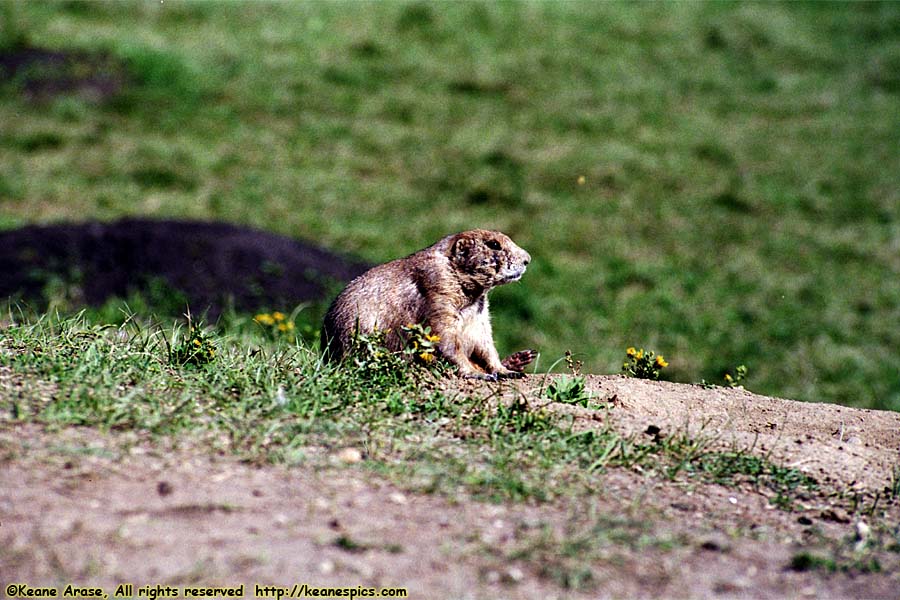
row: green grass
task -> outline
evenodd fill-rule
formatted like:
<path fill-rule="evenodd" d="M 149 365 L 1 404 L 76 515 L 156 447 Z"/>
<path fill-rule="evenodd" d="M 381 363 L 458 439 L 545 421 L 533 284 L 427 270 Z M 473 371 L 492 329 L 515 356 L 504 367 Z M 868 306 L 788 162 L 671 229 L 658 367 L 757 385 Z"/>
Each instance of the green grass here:
<path fill-rule="evenodd" d="M 900 328 L 900 264 L 897 260 L 900 175 L 900 5 L 893 3 L 356 3 L 14 3 L 4 0 L 0 48 L 27 42 L 37 47 L 107 51 L 128 77 L 120 95 L 102 103 L 74 95 L 37 103 L 22 97 L 11 82 L 0 85 L 0 227 L 60 220 L 140 215 L 223 219 L 307 239 L 378 262 L 424 247 L 449 232 L 480 226 L 505 230 L 535 258 L 523 281 L 494 293 L 495 332 L 502 353 L 534 346 L 551 362 L 573 348 L 589 372 L 617 372 L 627 345 L 653 346 L 671 362 L 664 376 L 680 381 L 718 381 L 729 368 L 746 363 L 753 391 L 801 399 L 900 410 Z"/>
<path fill-rule="evenodd" d="M 597 507 L 611 470 L 630 471 L 650 488 L 667 481 L 689 491 L 711 485 L 762 493 L 783 512 L 826 503 L 873 519 L 872 539 L 861 551 L 857 540 L 822 537 L 814 555 L 805 548 L 789 568 L 872 571 L 885 554 L 897 552 L 897 529 L 876 517 L 880 495 L 860 497 L 847 490 L 820 485 L 795 469 L 780 466 L 746 448 L 721 451 L 711 438 L 682 430 L 667 436 L 622 435 L 604 418 L 590 430 L 560 407 L 577 404 L 602 412 L 578 386 L 564 385 L 548 398 L 549 384 L 529 397 L 511 394 L 505 383 L 486 385 L 480 393 L 450 395 L 425 368 L 380 369 L 346 363 L 338 369 L 323 363 L 315 348 L 299 337 L 292 341 L 245 316 L 227 312 L 215 326 L 150 320 L 132 314 L 111 326 L 102 319 L 109 307 L 69 317 L 10 310 L 0 322 L 0 375 L 13 386 L 0 393 L 0 426 L 36 422 L 49 431 L 80 425 L 123 435 L 109 435 L 102 454 L 114 458 L 134 444 L 234 455 L 247 462 L 333 470 L 344 468 L 373 472 L 412 492 L 439 494 L 454 501 L 473 498 L 490 502 L 565 503 L 570 515 L 561 529 L 545 526 L 519 532 L 512 547 L 483 546 L 489 564 L 519 564 L 567 589 L 590 589 L 596 582 L 596 567 L 613 566 L 634 552 L 664 553 L 694 543 L 685 533 L 657 533 L 653 524 L 660 516 L 636 497 L 628 514 L 609 516 Z M 349 553 L 375 547 L 342 534 L 331 542 Z M 359 449 L 363 461 L 341 466 L 341 449 Z M 195 339 L 203 360 L 187 360 L 181 348 L 194 346 Z M 65 455 L 98 450 L 59 446 L 50 451 Z"/>
<path fill-rule="evenodd" d="M 247 318 L 230 312 L 214 327 L 149 322 L 132 315 L 119 325 L 106 325 L 88 312 L 68 319 L 49 315 L 36 317 L 11 310 L 0 332 L 0 368 L 9 369 L 23 385 L 21 393 L 0 395 L 0 422 L 40 422 L 52 429 L 71 425 L 90 426 L 109 431 L 131 431 L 160 440 L 179 440 L 234 454 L 250 462 L 315 463 L 334 449 L 353 446 L 364 452 L 367 467 L 402 480 L 404 487 L 452 495 L 463 493 L 494 501 L 546 501 L 565 495 L 589 495 L 599 488 L 603 473 L 610 468 L 634 468 L 667 479 L 773 488 L 778 492 L 779 506 L 789 510 L 795 497 L 818 489 L 809 478 L 738 449 L 726 453 L 712 450 L 708 439 L 678 434 L 663 438 L 625 437 L 609 426 L 581 430 L 571 415 L 560 414 L 543 395 L 504 397 L 502 383 L 470 396 L 451 396 L 441 391 L 430 371 L 414 366 L 390 370 L 349 363 L 337 368 L 324 364 L 316 351 L 300 339 L 292 342 Z"/>

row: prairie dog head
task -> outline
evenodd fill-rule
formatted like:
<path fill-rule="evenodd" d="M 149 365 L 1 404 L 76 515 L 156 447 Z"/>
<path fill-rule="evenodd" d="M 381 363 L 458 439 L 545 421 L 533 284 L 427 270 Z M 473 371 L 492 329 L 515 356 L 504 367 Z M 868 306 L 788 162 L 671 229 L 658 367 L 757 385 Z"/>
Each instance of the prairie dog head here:
<path fill-rule="evenodd" d="M 460 233 L 453 237 L 450 247 L 449 259 L 462 280 L 476 285 L 484 290 L 520 279 L 531 259 L 530 254 L 515 244 L 508 236 L 500 232 L 479 229 Z"/>

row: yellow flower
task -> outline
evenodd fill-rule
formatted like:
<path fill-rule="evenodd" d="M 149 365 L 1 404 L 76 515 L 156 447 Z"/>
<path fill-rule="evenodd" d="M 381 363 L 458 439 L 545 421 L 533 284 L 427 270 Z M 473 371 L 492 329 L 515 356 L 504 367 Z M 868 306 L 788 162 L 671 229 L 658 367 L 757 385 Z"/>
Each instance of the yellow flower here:
<path fill-rule="evenodd" d="M 280 323 L 278 326 L 278 330 L 282 332 L 286 332 L 288 329 L 287 325 L 284 323 Z"/>
<path fill-rule="evenodd" d="M 254 316 L 254 321 L 262 325 L 270 325 L 274 324 L 274 320 L 270 314 L 266 313 L 262 313 Z"/>
<path fill-rule="evenodd" d="M 432 362 L 434 359 L 434 355 L 428 352 L 423 352 L 419 354 L 419 358 L 425 362 L 428 363 Z"/>
<path fill-rule="evenodd" d="M 634 357 L 636 354 L 636 350 L 634 347 L 630 347 L 626 349 L 626 355 L 630 357 Z"/>
<path fill-rule="evenodd" d="M 201 345 L 201 341 L 198 339 L 194 339 L 193 342 L 194 345 L 199 347 Z"/>
<path fill-rule="evenodd" d="M 282 321 L 285 319 L 285 315 L 282 313 L 277 311 L 272 313 L 272 317 L 273 317 L 275 321 Z"/>
<path fill-rule="evenodd" d="M 293 330 L 295 326 L 293 322 L 289 322 L 285 325 L 287 325 L 287 330 Z"/>
<path fill-rule="evenodd" d="M 435 335 L 430 334 L 426 335 L 426 339 L 430 342 L 437 342 L 441 339 L 439 335 Z"/>
<path fill-rule="evenodd" d="M 726 373 L 724 377 L 724 379 L 728 382 L 732 382 L 733 380 L 732 376 L 731 375 Z"/>
<path fill-rule="evenodd" d="M 635 355 L 635 358 L 639 360 L 643 358 L 644 354 L 644 351 L 645 350 L 641 349 L 637 351 Z"/>
<path fill-rule="evenodd" d="M 656 357 L 655 361 L 655 365 L 659 368 L 663 368 L 667 367 L 669 363 L 665 361 L 662 355 L 660 355 Z"/>
<path fill-rule="evenodd" d="M 578 185 L 584 185 L 586 182 L 586 177 L 583 175 L 582 175 L 578 177 L 577 181 Z"/>

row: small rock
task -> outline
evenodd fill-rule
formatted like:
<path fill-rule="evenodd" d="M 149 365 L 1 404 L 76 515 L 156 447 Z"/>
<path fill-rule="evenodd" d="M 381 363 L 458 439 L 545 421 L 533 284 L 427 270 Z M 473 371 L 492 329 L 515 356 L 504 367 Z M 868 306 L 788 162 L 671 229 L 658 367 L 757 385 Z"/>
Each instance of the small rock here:
<path fill-rule="evenodd" d="M 157 491 L 160 496 L 165 496 L 170 495 L 174 491 L 173 487 L 169 482 L 165 481 L 160 481 L 157 485 Z"/>
<path fill-rule="evenodd" d="M 813 520 L 806 516 L 802 516 L 797 519 L 798 523 L 802 525 L 808 526 L 813 524 Z"/>
<path fill-rule="evenodd" d="M 524 579 L 524 572 L 519 568 L 514 566 L 507 569 L 505 579 L 512 583 L 518 583 Z"/>
<path fill-rule="evenodd" d="M 393 492 L 389 497 L 390 501 L 396 504 L 401 505 L 407 505 L 408 501 L 405 495 L 399 492 Z"/>
<path fill-rule="evenodd" d="M 276 394 L 273 400 L 276 405 L 280 407 L 284 407 L 288 402 L 283 386 L 279 385 L 278 390 L 277 388 Z"/>
<path fill-rule="evenodd" d="M 333 573 L 335 569 L 335 565 L 333 561 L 327 559 L 321 563 L 317 566 L 321 574 L 327 575 Z"/>
<path fill-rule="evenodd" d="M 347 464 L 354 464 L 362 461 L 362 454 L 357 448 L 343 448 L 337 455 L 338 460 Z"/>
<path fill-rule="evenodd" d="M 863 540 L 867 539 L 871 531 L 869 526 L 863 521 L 857 521 L 856 526 L 857 540 Z"/>
<path fill-rule="evenodd" d="M 486 581 L 491 584 L 496 584 L 501 580 L 501 576 L 499 572 L 492 570 L 487 572 L 485 576 Z"/>
<path fill-rule="evenodd" d="M 737 498 L 733 497 L 729 497 L 728 500 L 728 502 L 734 505 L 735 505 L 738 503 Z"/>

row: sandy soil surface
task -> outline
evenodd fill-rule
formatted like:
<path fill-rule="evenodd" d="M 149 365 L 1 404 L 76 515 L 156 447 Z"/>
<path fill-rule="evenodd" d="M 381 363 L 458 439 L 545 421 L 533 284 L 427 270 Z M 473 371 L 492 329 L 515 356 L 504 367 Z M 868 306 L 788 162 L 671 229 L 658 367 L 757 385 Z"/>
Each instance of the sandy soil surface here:
<path fill-rule="evenodd" d="M 411 598 L 592 598 L 597 597 L 900 598 L 900 575 L 889 552 L 880 572 L 803 570 L 789 568 L 799 548 L 826 548 L 835 540 L 855 540 L 873 520 L 896 525 L 900 511 L 888 498 L 868 517 L 823 497 L 793 513 L 775 509 L 759 490 L 713 485 L 688 486 L 626 469 L 611 469 L 595 496 L 540 504 L 499 504 L 410 493 L 376 475 L 362 463 L 314 467 L 253 466 L 183 447 L 175 451 L 141 442 L 122 445 L 115 435 L 79 427 L 49 433 L 39 426 L 4 423 L 0 433 L 0 582 L 64 587 L 68 583 L 103 587 L 110 596 L 118 584 L 187 586 L 246 584 L 245 596 L 254 597 L 255 585 L 382 588 L 403 587 Z M 727 448 L 735 444 L 807 472 L 835 490 L 852 490 L 867 498 L 884 494 L 900 458 L 900 414 L 783 400 L 732 390 L 589 375 L 587 383 L 597 398 L 611 405 L 604 413 L 571 407 L 585 427 L 598 426 L 605 418 L 624 431 L 642 432 L 654 424 L 664 436 L 685 428 Z M 578 548 L 549 544 L 591 526 L 610 541 L 591 561 L 592 579 L 580 589 L 554 575 Z M 517 384 L 522 391 L 541 386 L 539 377 Z M 482 383 L 455 383 L 462 394 Z"/>

